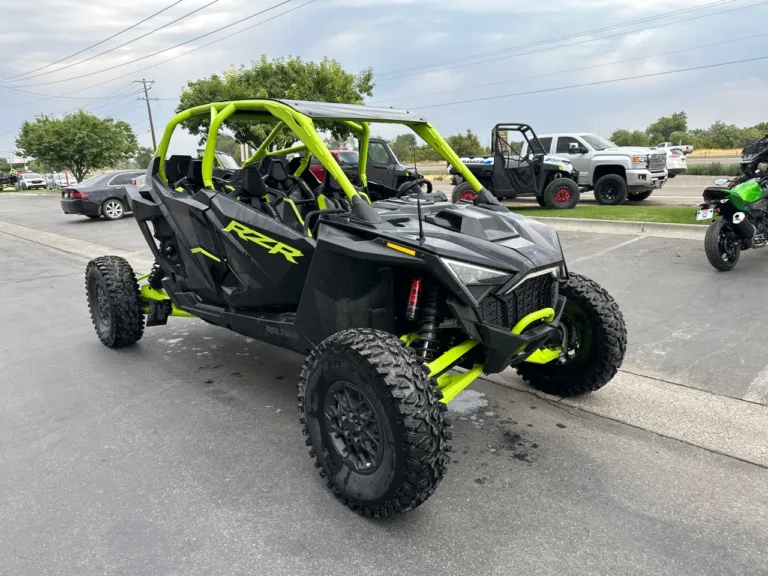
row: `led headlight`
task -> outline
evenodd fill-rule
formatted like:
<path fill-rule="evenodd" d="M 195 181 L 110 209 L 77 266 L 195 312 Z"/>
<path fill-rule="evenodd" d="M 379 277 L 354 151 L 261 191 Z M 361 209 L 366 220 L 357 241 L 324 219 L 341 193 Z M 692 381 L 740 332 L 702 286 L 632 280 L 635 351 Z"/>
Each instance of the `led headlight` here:
<path fill-rule="evenodd" d="M 441 259 L 453 273 L 460 282 L 466 286 L 486 283 L 490 280 L 510 275 L 510 273 L 494 269 L 483 267 L 464 262 L 443 258 Z"/>

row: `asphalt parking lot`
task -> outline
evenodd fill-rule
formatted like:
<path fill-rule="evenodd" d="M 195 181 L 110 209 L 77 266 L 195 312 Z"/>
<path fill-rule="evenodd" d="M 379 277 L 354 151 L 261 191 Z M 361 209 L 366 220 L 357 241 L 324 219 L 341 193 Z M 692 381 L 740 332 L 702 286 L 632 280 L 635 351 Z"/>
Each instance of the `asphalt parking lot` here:
<path fill-rule="evenodd" d="M 529 392 L 512 376 L 512 389 L 481 381 L 451 404 L 454 424 L 454 460 L 436 495 L 415 512 L 385 523 L 365 520 L 347 511 L 326 491 L 305 452 L 296 415 L 295 382 L 302 358 L 197 321 L 181 319 L 148 331 L 138 347 L 110 352 L 96 340 L 86 310 L 82 277 L 86 258 L 61 250 L 68 239 L 141 256 L 148 252 L 132 218 L 111 222 L 64 216 L 51 196 L 0 196 L 0 388 L 0 540 L 0 573 L 17 574 L 467 574 L 764 574 L 768 553 L 768 461 L 698 444 L 694 438 L 596 413 L 624 386 L 631 393 L 634 374 L 646 377 L 671 393 L 693 395 L 738 413 L 768 420 L 764 321 L 754 312 L 767 277 L 768 252 L 747 253 L 735 271 L 720 275 L 708 265 L 698 242 L 660 238 L 561 233 L 570 268 L 602 282 L 620 303 L 629 327 L 629 348 L 623 376 L 576 408 Z M 730 428 L 710 432 L 726 437 L 751 434 L 732 419 Z M 755 449 L 759 451 L 763 430 L 753 429 Z"/>

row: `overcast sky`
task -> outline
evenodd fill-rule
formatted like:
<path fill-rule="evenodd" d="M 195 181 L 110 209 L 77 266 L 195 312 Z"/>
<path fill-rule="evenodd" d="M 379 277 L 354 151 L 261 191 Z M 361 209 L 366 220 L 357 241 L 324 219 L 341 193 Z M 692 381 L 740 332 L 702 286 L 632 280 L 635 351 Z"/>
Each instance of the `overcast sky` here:
<path fill-rule="evenodd" d="M 590 131 L 609 136 L 615 128 L 643 129 L 657 117 L 685 109 L 691 127 L 705 127 L 717 120 L 744 126 L 767 120 L 766 60 L 608 84 L 514 96 L 510 95 L 764 56 L 768 56 L 768 0 L 557 0 L 526 2 L 514 0 L 318 0 L 301 7 L 308 0 L 220 0 L 162 30 L 109 53 L 61 70 L 57 69 L 129 41 L 206 5 L 213 0 L 185 0 L 133 29 L 64 62 L 32 72 L 110 36 L 171 4 L 174 0 L 101 0 L 91 3 L 74 0 L 28 0 L 13 10 L 11 21 L 0 38 L 0 156 L 11 154 L 20 122 L 41 113 L 59 114 L 82 107 L 98 115 L 119 118 L 131 123 L 142 145 L 151 144 L 145 104 L 137 99 L 138 86 L 129 82 L 144 77 L 155 81 L 151 95 L 162 99 L 152 102 L 158 136 L 173 112 L 184 83 L 255 60 L 264 52 L 271 58 L 293 54 L 305 59 L 336 58 L 351 72 L 372 66 L 377 81 L 372 102 L 420 111 L 445 135 L 472 128 L 485 144 L 495 122 L 528 122 L 540 133 L 559 131 Z M 282 6 L 226 30 L 163 53 L 106 72 L 99 71 L 163 50 L 282 2 Z M 180 134 L 172 148 L 193 150 L 196 139 Z M 236 36 L 231 34 L 293 8 L 298 9 Z M 163 61 L 218 39 L 223 40 L 162 64 Z M 496 96 L 500 98 L 440 106 L 444 104 Z M 373 131 L 390 137 L 394 135 L 384 126 Z M 663 14 L 708 6 L 669 17 Z"/>

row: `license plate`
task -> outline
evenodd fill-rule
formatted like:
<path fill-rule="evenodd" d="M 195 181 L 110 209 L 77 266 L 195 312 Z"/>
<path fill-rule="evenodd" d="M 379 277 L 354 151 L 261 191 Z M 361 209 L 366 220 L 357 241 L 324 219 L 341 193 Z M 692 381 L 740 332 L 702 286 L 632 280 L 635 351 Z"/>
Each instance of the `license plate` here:
<path fill-rule="evenodd" d="M 696 213 L 696 220 L 707 220 L 712 219 L 714 214 L 714 210 L 711 208 L 703 210 L 698 210 Z"/>

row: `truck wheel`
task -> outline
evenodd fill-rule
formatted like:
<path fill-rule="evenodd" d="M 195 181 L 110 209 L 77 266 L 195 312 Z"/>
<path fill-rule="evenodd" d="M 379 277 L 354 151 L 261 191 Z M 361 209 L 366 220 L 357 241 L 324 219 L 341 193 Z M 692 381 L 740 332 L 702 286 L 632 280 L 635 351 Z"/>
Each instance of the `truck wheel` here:
<path fill-rule="evenodd" d="M 728 222 L 721 220 L 717 220 L 710 225 L 706 231 L 704 245 L 707 258 L 710 264 L 719 271 L 729 271 L 733 269 L 738 262 L 740 257 L 741 247 L 738 239 Z"/>
<path fill-rule="evenodd" d="M 351 329 L 329 336 L 305 360 L 299 382 L 298 403 L 300 418 L 310 455 L 335 496 L 352 510 L 369 517 L 387 517 L 414 509 L 432 495 L 445 472 L 450 450 L 450 434 L 441 397 L 420 358 L 393 335 L 370 329 Z"/>
<path fill-rule="evenodd" d="M 613 298 L 599 284 L 579 274 L 571 273 L 568 280 L 560 283 L 560 292 L 567 300 L 560 322 L 560 340 L 566 342 L 565 356 L 546 364 L 523 363 L 516 367 L 518 374 L 535 389 L 557 396 L 573 396 L 595 391 L 607 384 L 616 374 L 623 361 L 627 343 L 627 332 L 622 313 Z"/>
<path fill-rule="evenodd" d="M 614 174 L 607 174 L 599 179 L 595 185 L 594 193 L 596 201 L 602 205 L 617 205 L 621 204 L 627 199 L 628 193 L 627 183 L 620 175 Z"/>
<path fill-rule="evenodd" d="M 457 203 L 461 201 L 474 202 L 476 197 L 476 193 L 472 185 L 468 182 L 462 182 L 461 184 L 457 185 L 454 189 L 452 193 L 452 199 L 453 203 Z"/>
<path fill-rule="evenodd" d="M 634 193 L 630 192 L 627 198 L 631 201 L 641 201 L 645 200 L 651 196 L 654 190 L 647 190 L 649 191 L 638 192 Z"/>
<path fill-rule="evenodd" d="M 543 197 L 546 206 L 553 209 L 571 209 L 575 207 L 579 200 L 580 196 L 580 192 L 576 183 L 567 178 L 556 178 L 549 183 L 544 192 Z"/>
<path fill-rule="evenodd" d="M 144 317 L 140 307 L 138 282 L 130 264 L 122 258 L 114 256 L 103 256 L 90 261 L 87 266 L 85 276 L 89 310 L 93 324 L 99 338 L 106 347 L 115 348 L 129 346 L 142 338 L 144 327 Z"/>

